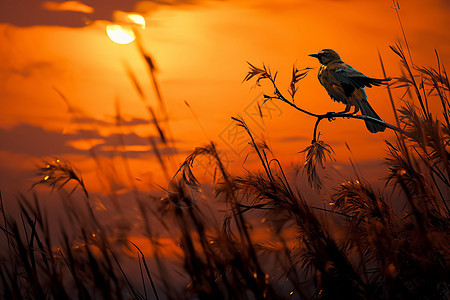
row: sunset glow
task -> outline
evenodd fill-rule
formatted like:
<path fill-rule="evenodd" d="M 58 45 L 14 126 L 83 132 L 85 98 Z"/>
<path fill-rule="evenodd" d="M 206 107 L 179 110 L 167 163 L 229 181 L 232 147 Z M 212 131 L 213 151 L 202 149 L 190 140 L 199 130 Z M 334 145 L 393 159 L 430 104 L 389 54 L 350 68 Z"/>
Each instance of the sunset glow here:
<path fill-rule="evenodd" d="M 10 293 L 27 291 L 41 293 L 52 291 L 83 296 L 78 289 L 113 300 L 124 287 L 123 298 L 159 298 L 149 294 L 158 290 L 162 299 L 216 298 L 222 294 L 232 300 L 236 290 L 255 299 L 296 297 L 307 300 L 324 293 L 326 298 L 334 299 L 332 292 L 367 293 L 352 299 L 378 292 L 374 297 L 403 298 L 401 292 L 439 277 L 440 261 L 450 261 L 441 252 L 450 211 L 450 123 L 449 90 L 445 70 L 450 69 L 450 4 L 444 0 L 376 1 L 287 0 L 57 1 L 0 1 L 0 193 L 2 230 L 0 260 L 13 263 L 0 267 L 0 298 L 6 294 L 1 285 L 11 284 Z M 359 93 L 358 101 L 368 100 L 384 130 L 368 130 L 360 110 L 356 115 L 336 114 L 346 109 L 345 101 L 335 102 L 322 84 L 326 79 L 344 101 Z M 333 77 L 318 78 L 319 71 L 327 68 L 325 55 L 334 54 L 339 53 Z M 26 247 L 26 256 L 5 252 Z M 439 284 L 434 282 L 434 295 L 442 295 Z M 354 270 L 339 277 L 341 270 Z M 350 277 L 349 286 L 339 286 Z M 403 283 L 411 272 L 411 282 Z"/>

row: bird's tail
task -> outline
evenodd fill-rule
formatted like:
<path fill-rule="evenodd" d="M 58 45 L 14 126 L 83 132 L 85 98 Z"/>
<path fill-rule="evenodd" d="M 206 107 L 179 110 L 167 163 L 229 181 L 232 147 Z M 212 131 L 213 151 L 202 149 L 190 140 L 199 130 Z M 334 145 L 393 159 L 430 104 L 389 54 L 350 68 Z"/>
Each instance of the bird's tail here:
<path fill-rule="evenodd" d="M 359 106 L 361 110 L 362 115 L 368 116 L 378 120 L 383 121 L 382 120 L 377 114 L 367 101 L 358 101 Z M 364 120 L 367 128 L 371 133 L 383 132 L 386 128 L 386 126 L 382 124 L 368 120 Z"/>
<path fill-rule="evenodd" d="M 370 80 L 369 84 L 376 86 L 384 85 L 388 85 L 388 81 L 390 81 L 393 79 L 390 77 L 381 79 L 377 78 L 369 78 Z"/>

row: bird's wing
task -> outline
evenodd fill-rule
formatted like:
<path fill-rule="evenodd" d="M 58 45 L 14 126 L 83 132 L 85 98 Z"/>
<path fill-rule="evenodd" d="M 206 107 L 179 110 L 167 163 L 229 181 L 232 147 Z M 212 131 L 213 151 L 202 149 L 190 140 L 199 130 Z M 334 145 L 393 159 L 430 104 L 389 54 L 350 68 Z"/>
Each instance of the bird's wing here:
<path fill-rule="evenodd" d="M 388 84 L 385 82 L 391 80 L 390 78 L 382 79 L 373 78 L 366 76 L 349 65 L 345 64 L 346 63 L 341 63 L 334 69 L 334 73 L 336 80 L 343 84 L 344 89 L 347 89 L 344 87 L 346 84 L 348 89 L 353 88 L 357 88 L 372 87 L 372 85 L 377 86 L 384 84 Z"/>

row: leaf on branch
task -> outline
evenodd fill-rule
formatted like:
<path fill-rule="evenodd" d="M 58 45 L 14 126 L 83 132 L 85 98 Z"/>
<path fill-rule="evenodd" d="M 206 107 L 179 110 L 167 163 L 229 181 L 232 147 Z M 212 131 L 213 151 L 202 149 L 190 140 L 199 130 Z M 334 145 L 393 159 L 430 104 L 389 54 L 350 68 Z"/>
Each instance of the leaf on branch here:
<path fill-rule="evenodd" d="M 292 77 L 289 89 L 288 90 L 288 91 L 291 96 L 292 100 L 294 100 L 294 97 L 298 89 L 298 86 L 295 85 L 301 80 L 305 78 L 310 70 L 313 69 L 308 67 L 300 70 L 294 65 L 293 68 L 292 73 Z"/>
<path fill-rule="evenodd" d="M 263 105 L 268 101 L 273 99 L 274 97 L 264 94 L 263 96 L 264 100 L 263 99 L 262 105 Z"/>
<path fill-rule="evenodd" d="M 257 104 L 258 108 L 258 112 L 261 119 L 263 119 L 263 115 L 260 103 L 259 102 L 258 100 Z M 264 100 L 263 105 L 265 102 Z"/>
<path fill-rule="evenodd" d="M 318 172 L 319 165 L 322 169 L 326 169 L 324 165 L 327 159 L 334 160 L 333 156 L 334 152 L 331 146 L 327 144 L 322 141 L 314 141 L 313 143 L 303 150 L 298 153 L 302 153 L 306 152 L 306 160 L 304 164 L 304 172 L 306 169 L 308 181 L 311 187 L 315 189 L 320 190 L 322 186 L 322 182 Z"/>
<path fill-rule="evenodd" d="M 256 83 L 259 87 L 260 83 L 259 85 L 260 80 L 268 78 L 271 78 L 271 75 L 269 70 L 263 65 L 263 69 L 258 68 L 251 64 L 252 63 L 246 62 L 248 63 L 250 67 L 250 71 L 248 73 L 245 77 L 243 81 L 243 82 L 251 80 L 252 78 L 256 76 L 257 77 L 256 82 Z"/>

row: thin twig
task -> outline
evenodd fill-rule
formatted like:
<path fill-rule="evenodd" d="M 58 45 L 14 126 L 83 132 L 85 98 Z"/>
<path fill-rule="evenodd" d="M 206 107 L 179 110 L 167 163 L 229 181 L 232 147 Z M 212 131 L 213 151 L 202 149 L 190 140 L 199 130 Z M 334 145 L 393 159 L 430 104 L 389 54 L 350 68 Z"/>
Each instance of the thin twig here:
<path fill-rule="evenodd" d="M 353 113 L 333 112 L 329 112 L 325 114 L 318 114 L 310 112 L 299 107 L 282 95 L 277 86 L 274 78 L 270 77 L 268 79 L 270 80 L 275 90 L 275 97 L 264 95 L 264 98 L 267 100 L 277 99 L 288 104 L 297 110 L 310 116 L 317 118 L 314 129 L 313 138 L 312 142 L 315 142 L 317 139 L 317 128 L 319 124 L 322 119 L 327 119 L 331 121 L 337 118 L 343 118 L 356 119 L 369 120 L 376 123 L 383 125 L 390 129 L 403 134 L 407 136 L 411 136 L 407 132 L 400 128 L 396 126 L 390 124 L 378 119 L 373 118 L 369 116 L 352 114 Z"/>

